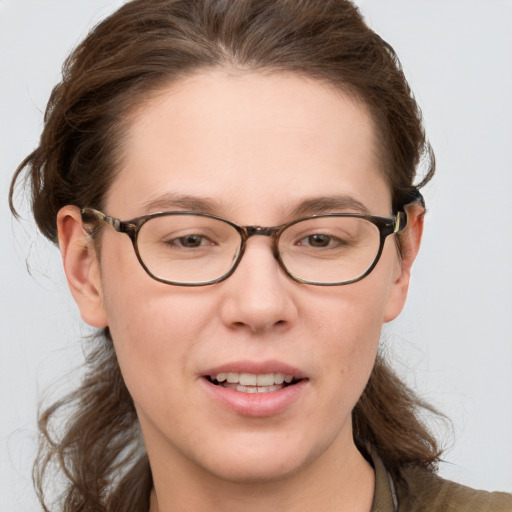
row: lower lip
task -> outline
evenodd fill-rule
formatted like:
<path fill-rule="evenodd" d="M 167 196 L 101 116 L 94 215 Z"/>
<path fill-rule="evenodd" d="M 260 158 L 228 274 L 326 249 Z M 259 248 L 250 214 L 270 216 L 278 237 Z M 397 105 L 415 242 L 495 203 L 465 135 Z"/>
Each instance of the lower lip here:
<path fill-rule="evenodd" d="M 227 388 L 214 384 L 205 378 L 202 378 L 208 392 L 212 395 L 214 399 L 226 408 L 240 415 L 250 417 L 267 417 L 274 416 L 283 412 L 291 406 L 304 393 L 308 381 L 305 379 L 276 391 L 265 393 L 246 393 Z"/>

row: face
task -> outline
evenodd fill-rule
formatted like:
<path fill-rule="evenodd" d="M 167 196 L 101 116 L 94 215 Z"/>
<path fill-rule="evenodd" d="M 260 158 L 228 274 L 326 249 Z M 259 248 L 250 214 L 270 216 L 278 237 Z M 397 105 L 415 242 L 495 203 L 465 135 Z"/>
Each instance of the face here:
<path fill-rule="evenodd" d="M 362 281 L 345 286 L 323 287 L 301 284 L 287 277 L 272 255 L 270 238 L 259 236 L 250 238 L 242 261 L 233 275 L 219 284 L 194 288 L 165 285 L 150 278 L 139 264 L 128 237 L 106 226 L 101 241 L 101 260 L 93 264 L 87 276 L 98 296 L 77 299 L 85 320 L 96 326 L 109 326 L 125 381 L 134 401 L 153 468 L 171 473 L 201 474 L 232 481 L 244 482 L 283 478 L 319 466 L 332 471 L 334 463 L 353 451 L 351 412 L 365 386 L 375 359 L 382 324 L 397 315 L 405 299 L 403 269 L 392 236 L 387 239 L 380 262 L 372 273 Z M 231 74 L 222 70 L 197 75 L 169 86 L 131 117 L 122 166 L 106 198 L 105 213 L 124 220 L 156 211 L 200 209 L 222 216 L 240 225 L 278 225 L 292 220 L 299 205 L 310 204 L 305 214 L 318 213 L 310 200 L 321 198 L 343 199 L 350 206 L 333 206 L 329 211 L 360 212 L 349 204 L 355 200 L 373 215 L 390 216 L 390 191 L 379 165 L 372 122 L 362 106 L 352 99 L 317 82 L 292 75 Z M 254 394 L 221 387 L 210 381 L 220 373 L 259 375 L 281 374 L 295 377 L 292 385 Z"/>

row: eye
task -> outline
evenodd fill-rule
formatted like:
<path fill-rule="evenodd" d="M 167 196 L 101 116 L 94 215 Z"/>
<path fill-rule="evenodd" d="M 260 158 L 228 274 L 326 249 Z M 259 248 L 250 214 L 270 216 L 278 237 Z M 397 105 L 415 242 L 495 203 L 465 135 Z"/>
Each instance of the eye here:
<path fill-rule="evenodd" d="M 300 239 L 295 245 L 306 247 L 315 248 L 340 248 L 347 245 L 347 241 L 337 236 L 330 235 L 319 233 L 315 233 L 306 236 Z"/>
<path fill-rule="evenodd" d="M 172 238 L 168 239 L 166 243 L 173 246 L 178 246 L 186 248 L 196 248 L 214 244 L 209 240 L 205 236 L 196 234 L 188 234 L 188 235 L 176 238 Z"/>
<path fill-rule="evenodd" d="M 332 237 L 327 235 L 321 234 L 314 234 L 303 238 L 298 243 L 298 245 L 305 246 L 317 247 L 321 248 L 328 247 L 332 241 Z"/>

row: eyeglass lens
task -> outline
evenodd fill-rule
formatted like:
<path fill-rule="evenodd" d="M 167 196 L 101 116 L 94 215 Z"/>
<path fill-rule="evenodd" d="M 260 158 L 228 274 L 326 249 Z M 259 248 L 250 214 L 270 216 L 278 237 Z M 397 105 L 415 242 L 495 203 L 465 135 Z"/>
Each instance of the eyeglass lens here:
<path fill-rule="evenodd" d="M 171 214 L 151 218 L 141 226 L 137 241 L 139 256 L 151 274 L 163 280 L 185 284 L 205 283 L 217 280 L 229 272 L 236 263 L 242 246 L 242 237 L 235 227 L 221 220 L 210 217 L 190 214 L 176 215 Z M 282 263 L 290 274 L 304 281 L 316 283 L 340 283 L 353 280 L 363 275 L 373 263 L 378 254 L 380 245 L 380 232 L 376 225 L 366 219 L 355 217 L 321 216 L 300 221 L 288 226 L 279 236 L 278 249 Z"/>

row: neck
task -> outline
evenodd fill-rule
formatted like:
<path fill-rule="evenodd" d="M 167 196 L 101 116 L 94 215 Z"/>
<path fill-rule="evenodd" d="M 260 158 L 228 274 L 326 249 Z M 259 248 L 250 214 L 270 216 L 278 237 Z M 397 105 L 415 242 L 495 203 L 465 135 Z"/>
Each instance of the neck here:
<path fill-rule="evenodd" d="M 261 512 L 261 510 L 272 510 L 276 512 L 309 512 L 313 510 L 319 511 L 356 512 L 370 512 L 375 486 L 373 469 L 354 447 L 337 461 L 325 461 L 331 455 L 326 452 L 306 468 L 278 481 L 240 482 L 225 481 L 211 475 L 203 474 L 200 479 L 182 478 L 178 477 L 172 481 L 160 478 L 158 471 L 153 470 L 155 486 L 151 495 L 150 512 L 217 512 L 225 510 L 236 510 L 240 512 Z M 323 468 L 327 462 L 330 467 L 326 473 Z"/>

